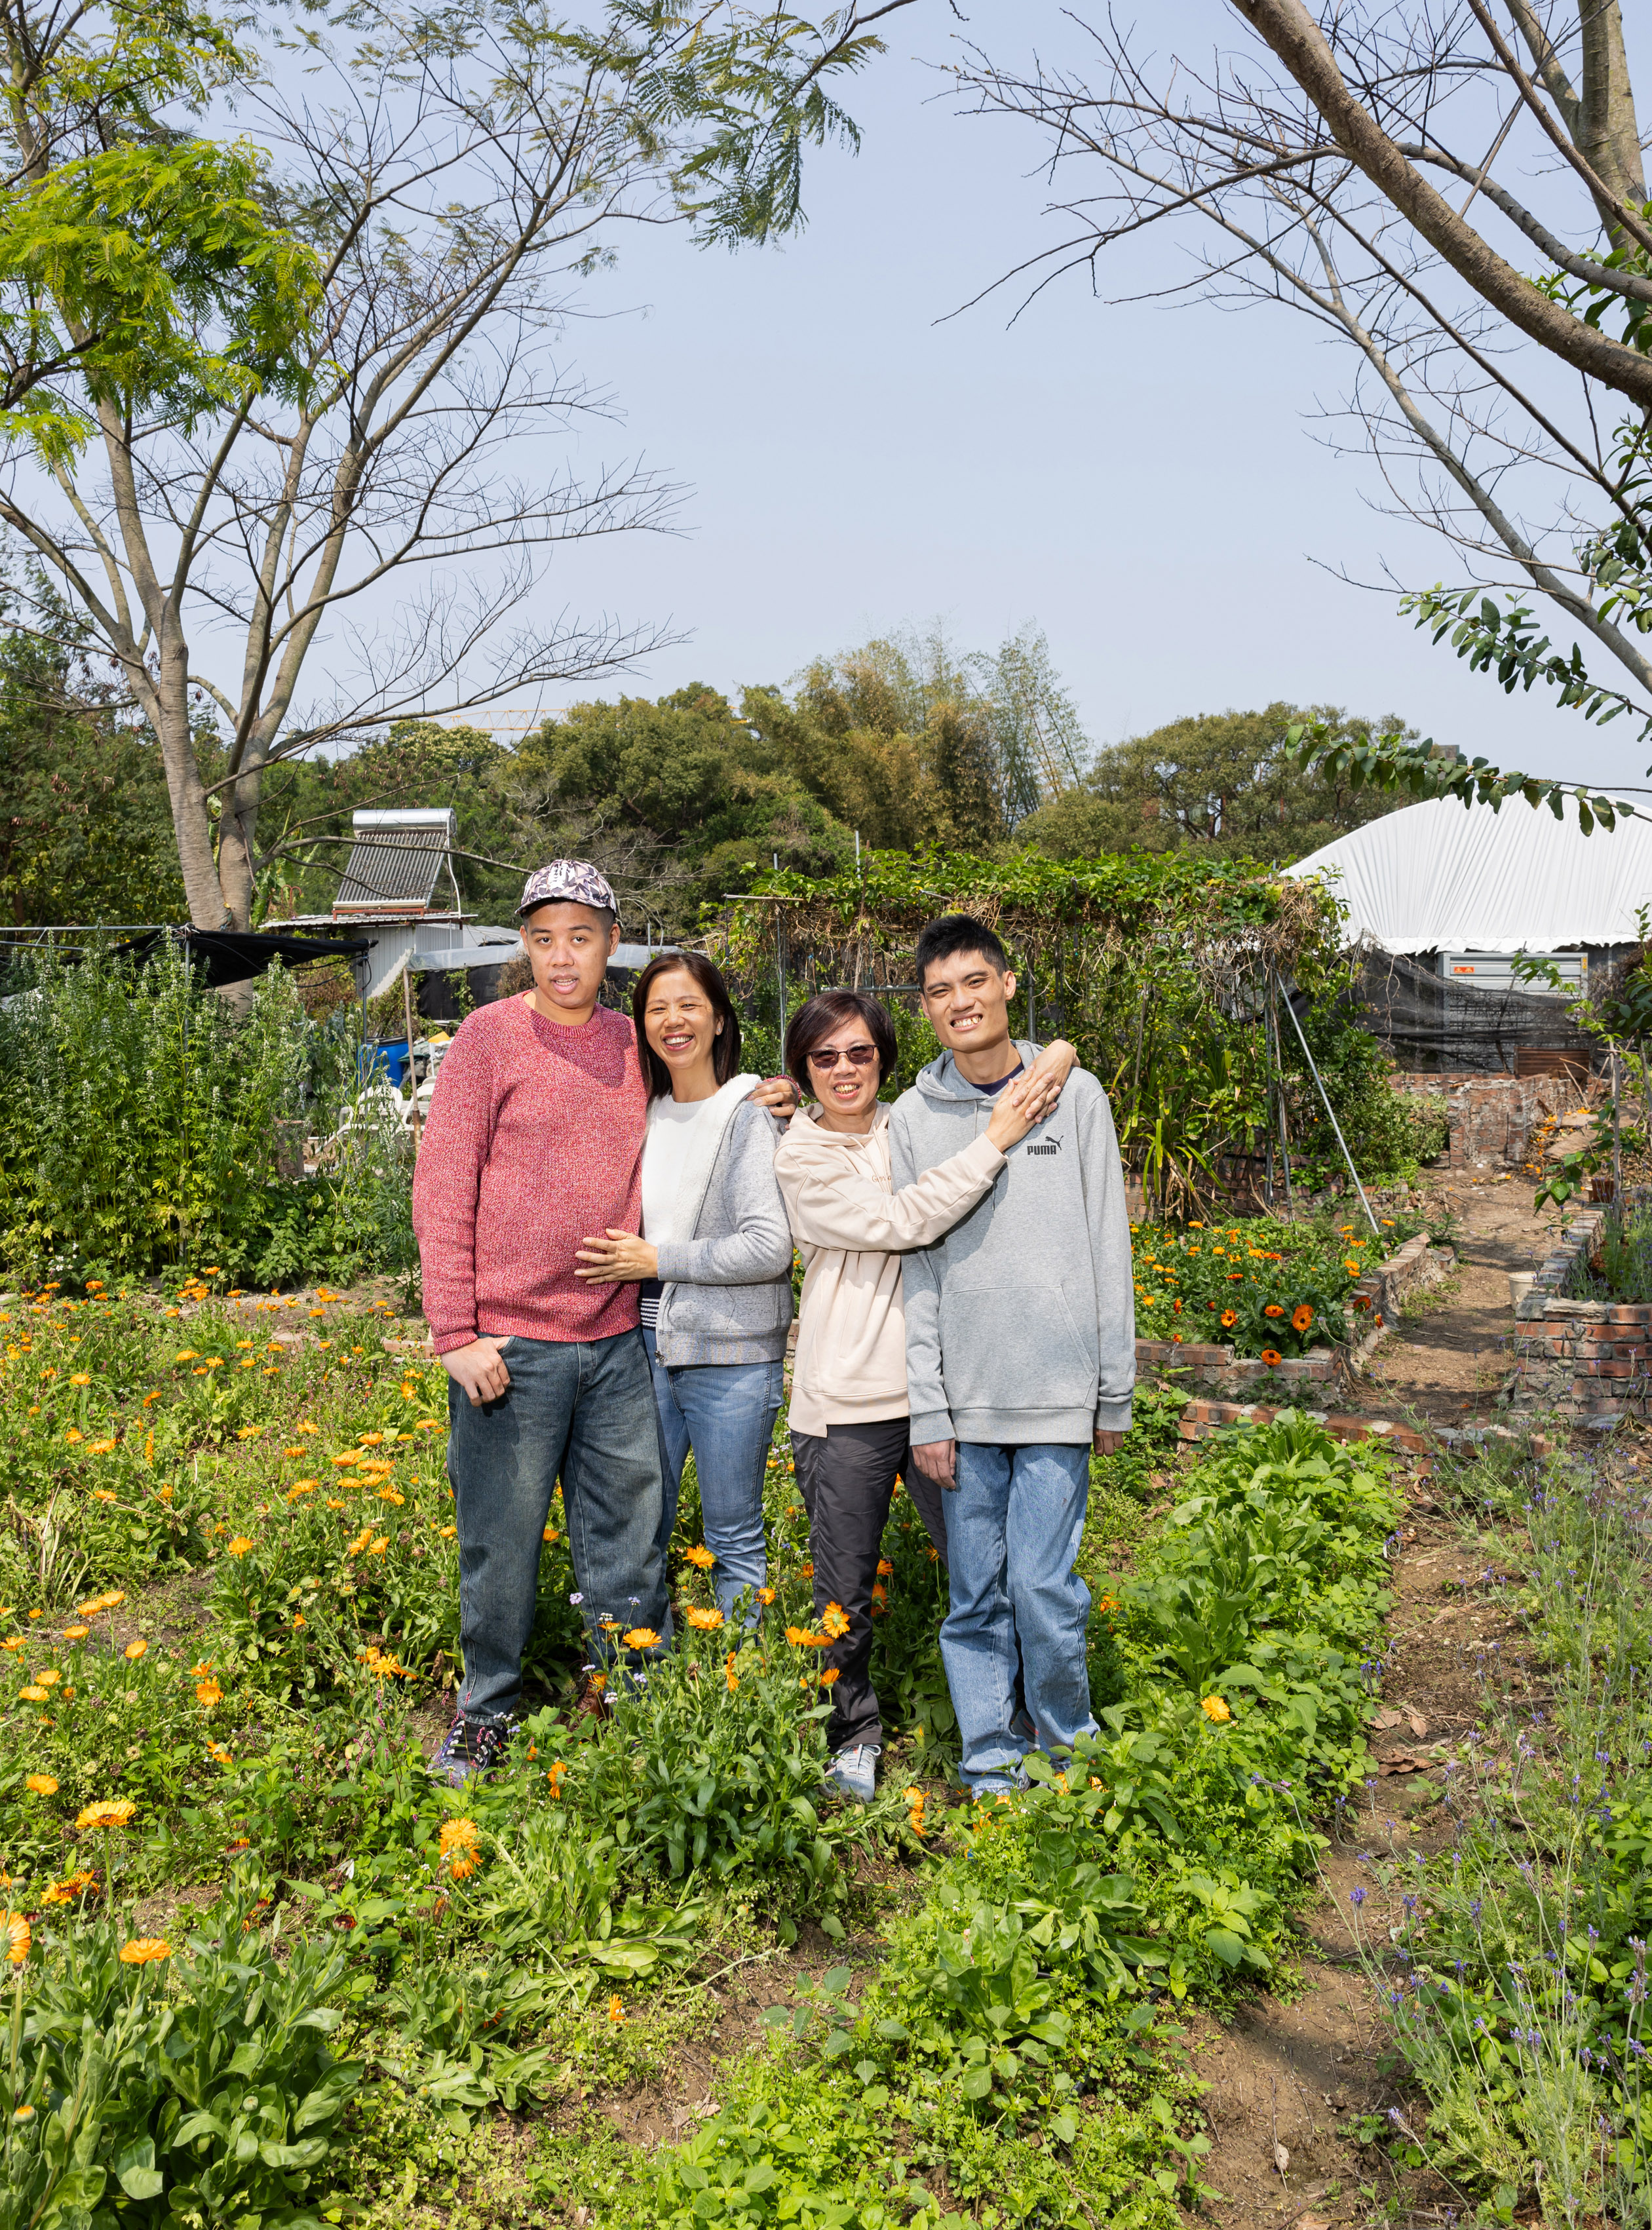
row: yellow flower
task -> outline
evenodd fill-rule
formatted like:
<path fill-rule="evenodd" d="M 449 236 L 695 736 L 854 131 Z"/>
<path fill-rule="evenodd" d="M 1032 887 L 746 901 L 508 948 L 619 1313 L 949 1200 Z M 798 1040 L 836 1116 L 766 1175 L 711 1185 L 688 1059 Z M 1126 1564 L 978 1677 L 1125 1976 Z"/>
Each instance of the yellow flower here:
<path fill-rule="evenodd" d="M 394 1505 L 402 1505 L 405 1500 L 405 1497 L 393 1487 L 386 1486 L 378 1490 L 377 1498 L 383 1499 Z M 547 1540 L 552 1540 L 557 1537 L 547 1528 L 545 1536 Z"/>
<path fill-rule="evenodd" d="M 123 1654 L 129 1660 L 135 1661 L 140 1659 L 146 1653 L 149 1645 L 146 1640 L 140 1637 L 126 1646 Z"/>
<path fill-rule="evenodd" d="M 713 1567 L 716 1562 L 715 1555 L 703 1545 L 695 1545 L 685 1550 L 685 1560 L 700 1569 L 708 1570 Z"/>
<path fill-rule="evenodd" d="M 25 1787 L 32 1792 L 42 1795 L 50 1795 L 57 1793 L 59 1783 L 53 1776 L 42 1773 L 32 1773 L 25 1777 Z"/>
<path fill-rule="evenodd" d="M 618 1994 L 613 1994 L 610 1998 L 608 2008 L 608 2017 L 610 2023 L 616 2026 L 623 2025 L 626 2018 L 622 2000 Z"/>
<path fill-rule="evenodd" d="M 6 1962 L 19 1967 L 28 1957 L 32 1940 L 29 1921 L 22 1914 L 0 1911 L 0 1941 L 4 1941 Z"/>
<path fill-rule="evenodd" d="M 214 1680 L 208 1679 L 197 1684 L 196 1689 L 197 1700 L 208 1710 L 215 1707 L 223 1698 L 222 1686 Z"/>
<path fill-rule="evenodd" d="M 369 1553 L 377 1556 L 385 1555 L 389 1544 L 388 1537 L 377 1537 L 371 1540 L 369 1545 Z"/>
<path fill-rule="evenodd" d="M 1229 1721 L 1231 1715 L 1228 1705 L 1220 1696 L 1213 1695 L 1204 1698 L 1201 1704 L 1201 1711 L 1216 1724 L 1226 1724 Z"/>
<path fill-rule="evenodd" d="M 22 1650 L 27 1647 L 27 1637 L 23 1635 L 16 1635 L 7 1638 L 0 1644 L 0 1647 L 14 1651 Z"/>
<path fill-rule="evenodd" d="M 765 1606 L 771 1605 L 776 1598 L 776 1591 L 774 1588 L 766 1586 L 755 1590 L 757 1600 Z"/>
<path fill-rule="evenodd" d="M 726 1656 L 725 1671 L 726 1683 L 728 1692 L 732 1693 L 738 1692 L 739 1680 L 736 1670 L 736 1653 L 731 1650 Z"/>
<path fill-rule="evenodd" d="M 294 1446 L 282 1449 L 281 1453 L 283 1459 L 302 1459 L 305 1453 L 304 1448 L 300 1446 Z"/>
<path fill-rule="evenodd" d="M 264 1428 L 262 1425 L 253 1425 L 237 1428 L 236 1437 L 239 1440 L 245 1441 L 253 1440 L 261 1436 Z"/>
<path fill-rule="evenodd" d="M 80 1387 L 88 1385 L 91 1382 L 91 1376 L 89 1372 L 81 1371 L 71 1374 L 68 1382 L 71 1386 Z"/>
<path fill-rule="evenodd" d="M 626 1631 L 622 1637 L 624 1647 L 640 1650 L 656 1647 L 661 1637 L 655 1630 L 645 1627 L 639 1627 Z"/>
<path fill-rule="evenodd" d="M 287 1491 L 286 1498 L 290 1504 L 294 1503 L 315 1491 L 319 1482 L 313 1479 L 296 1480 Z"/>
<path fill-rule="evenodd" d="M 192 1350 L 184 1350 L 177 1352 L 174 1358 L 175 1363 L 180 1363 L 196 1360 L 199 1351 Z"/>
<path fill-rule="evenodd" d="M 236 1536 L 226 1544 L 227 1552 L 239 1558 L 248 1554 L 255 1544 L 248 1537 Z"/>
<path fill-rule="evenodd" d="M 87 1625 L 79 1624 L 61 1630 L 61 1638 L 74 1641 L 86 1638 L 91 1630 Z"/>
<path fill-rule="evenodd" d="M 102 1489 L 93 1490 L 93 1498 L 103 1504 L 114 1504 L 118 1498 L 112 1491 Z"/>
<path fill-rule="evenodd" d="M 442 1431 L 447 1429 L 444 1421 L 434 1418 L 423 1418 L 416 1421 L 417 1429 L 428 1431 Z"/>
<path fill-rule="evenodd" d="M 139 1965 L 164 1961 L 171 1956 L 171 1947 L 167 1940 L 158 1937 L 142 1937 L 129 1941 L 121 1948 L 119 1956 L 122 1963 Z"/>
<path fill-rule="evenodd" d="M 724 1623 L 723 1614 L 719 1610 L 690 1607 L 684 1613 L 686 1622 L 694 1629 L 709 1632 L 718 1630 Z"/>
<path fill-rule="evenodd" d="M 459 1818 L 445 1821 L 439 1834 L 439 1854 L 452 1879 L 461 1879 L 476 1871 L 481 1862 L 480 1833 L 474 1821 L 468 1818 Z"/>
<path fill-rule="evenodd" d="M 376 1447 L 382 1443 L 384 1437 L 383 1433 L 376 1431 L 358 1435 L 358 1446 Z"/>
<path fill-rule="evenodd" d="M 826 1634 L 834 1639 L 840 1637 L 849 1631 L 851 1621 L 841 1605 L 831 1602 L 822 1615 L 822 1626 Z"/>
<path fill-rule="evenodd" d="M 138 1808 L 132 1800 L 105 1801 L 94 1802 L 84 1808 L 77 1816 L 75 1825 L 77 1830 L 123 1827 L 129 1824 Z"/>
<path fill-rule="evenodd" d="M 215 1741 L 209 1741 L 206 1747 L 210 1755 L 219 1763 L 227 1767 L 233 1763 L 232 1755 L 226 1745 Z"/>
<path fill-rule="evenodd" d="M 333 1454 L 330 1460 L 336 1466 L 345 1467 L 358 1464 L 360 1460 L 359 1456 L 353 1451 Z"/>
<path fill-rule="evenodd" d="M 42 1894 L 42 1905 L 51 1906 L 72 1903 L 87 1888 L 94 1885 L 96 1877 L 91 1871 L 80 1871 L 61 1881 L 53 1884 Z"/>
<path fill-rule="evenodd" d="M 71 1428 L 65 1433 L 65 1439 L 68 1443 L 74 1444 L 81 1442 L 84 1437 L 78 1428 Z"/>
<path fill-rule="evenodd" d="M 439 1529 L 439 1537 L 445 1539 L 449 1539 L 456 1537 L 456 1524 L 448 1524 Z"/>
<path fill-rule="evenodd" d="M 37 1685 L 48 1688 L 59 1684 L 62 1678 L 61 1672 L 55 1668 L 49 1668 L 41 1672 L 35 1676 Z"/>
<path fill-rule="evenodd" d="M 34 1703 L 43 1703 L 48 1700 L 48 1690 L 30 1684 L 21 1688 L 19 1692 L 20 1699 Z"/>

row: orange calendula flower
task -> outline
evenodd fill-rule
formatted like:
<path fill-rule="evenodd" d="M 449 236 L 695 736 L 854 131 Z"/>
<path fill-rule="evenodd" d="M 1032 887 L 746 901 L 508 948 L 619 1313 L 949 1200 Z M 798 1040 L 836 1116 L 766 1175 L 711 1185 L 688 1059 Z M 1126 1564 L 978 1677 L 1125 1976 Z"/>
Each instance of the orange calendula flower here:
<path fill-rule="evenodd" d="M 1279 1318 L 1283 1316 L 1285 1312 L 1283 1308 L 1281 1305 L 1270 1303 L 1265 1305 L 1263 1314 L 1271 1318 Z"/>
<path fill-rule="evenodd" d="M 894 1569 L 893 1563 L 888 1559 L 880 1558 L 876 1567 L 877 1575 L 884 1576 L 892 1576 Z"/>
<path fill-rule="evenodd" d="M 103 1504 L 114 1504 L 118 1498 L 113 1492 L 104 1489 L 94 1489 L 93 1492 L 93 1498 Z"/>
<path fill-rule="evenodd" d="M 1280 1351 L 1272 1348 L 1264 1348 L 1261 1354 L 1261 1359 L 1270 1367 L 1279 1364 L 1283 1359 Z"/>
<path fill-rule="evenodd" d="M 559 1800 L 562 1795 L 562 1787 L 566 1773 L 566 1766 L 560 1761 L 556 1761 L 547 1770 L 546 1777 L 549 1787 L 549 1794 L 554 1798 Z"/>
<path fill-rule="evenodd" d="M 806 1561 L 799 1565 L 799 1574 L 802 1578 L 810 1579 L 813 1577 L 815 1567 L 812 1561 Z"/>
<path fill-rule="evenodd" d="M 836 1682 L 840 1676 L 840 1668 L 831 1666 L 823 1671 L 819 1677 L 819 1685 L 823 1687 L 829 1687 Z"/>
<path fill-rule="evenodd" d="M 149 1645 L 145 1639 L 139 1637 L 126 1646 L 123 1653 L 127 1660 L 136 1661 L 141 1659 L 147 1652 Z"/>
<path fill-rule="evenodd" d="M 714 1566 L 716 1560 L 714 1553 L 702 1544 L 696 1544 L 684 1551 L 685 1560 L 701 1569 L 709 1570 Z"/>
<path fill-rule="evenodd" d="M 7 1638 L 0 1644 L 0 1647 L 13 1651 L 23 1650 L 27 1646 L 28 1638 L 23 1635 L 16 1635 Z"/>
<path fill-rule="evenodd" d="M 50 1795 L 57 1793 L 59 1783 L 54 1777 L 47 1774 L 35 1772 L 26 1776 L 24 1785 L 30 1792 L 42 1795 Z"/>
<path fill-rule="evenodd" d="M 480 1833 L 474 1821 L 468 1818 L 457 1818 L 444 1822 L 439 1834 L 439 1855 L 452 1879 L 463 1879 L 477 1870 L 481 1862 Z"/>
<path fill-rule="evenodd" d="M 20 1967 L 27 1958 L 31 1947 L 32 1937 L 29 1922 L 23 1915 L 10 1911 L 0 1911 L 0 1943 L 4 1945 L 4 1956 L 8 1963 Z"/>
<path fill-rule="evenodd" d="M 618 1994 L 613 1994 L 610 1998 L 608 2008 L 608 2019 L 610 2024 L 616 2026 L 623 2025 L 626 2018 L 622 1999 Z"/>
<path fill-rule="evenodd" d="M 1220 1696 L 1212 1695 L 1203 1698 L 1200 1707 L 1204 1715 L 1216 1724 L 1227 1724 L 1231 1717 L 1229 1706 Z"/>
<path fill-rule="evenodd" d="M 48 1668 L 39 1672 L 35 1677 L 37 1685 L 48 1689 L 58 1685 L 62 1678 L 61 1672 L 55 1668 Z"/>
<path fill-rule="evenodd" d="M 71 1904 L 86 1889 L 95 1886 L 96 1875 L 89 1871 L 80 1871 L 61 1881 L 53 1884 L 42 1894 L 42 1905 L 51 1906 Z"/>
<path fill-rule="evenodd" d="M 47 1689 L 31 1684 L 22 1687 L 18 1692 L 21 1699 L 32 1703 L 42 1703 L 48 1700 L 48 1693 Z"/>
<path fill-rule="evenodd" d="M 739 1685 L 736 1666 L 736 1653 L 731 1650 L 726 1658 L 725 1674 L 726 1688 L 730 1693 L 737 1692 Z"/>
<path fill-rule="evenodd" d="M 629 1648 L 642 1650 L 656 1647 L 661 1640 L 658 1633 L 648 1627 L 638 1627 L 624 1632 L 622 1637 L 623 1644 Z"/>
<path fill-rule="evenodd" d="M 235 1536 L 226 1544 L 227 1552 L 238 1558 L 244 1557 L 255 1545 L 251 1539 L 243 1536 Z"/>
<path fill-rule="evenodd" d="M 233 1764 L 233 1756 L 227 1746 L 216 1741 L 209 1741 L 206 1746 L 209 1753 L 217 1763 L 227 1767 Z"/>
<path fill-rule="evenodd" d="M 171 1955 L 172 1947 L 165 1938 L 147 1937 L 131 1940 L 122 1946 L 119 1956 L 121 1963 L 131 1965 L 141 1965 L 165 1961 Z"/>
<path fill-rule="evenodd" d="M 78 1624 L 61 1630 L 61 1638 L 74 1641 L 84 1639 L 88 1635 L 90 1629 L 88 1626 L 82 1624 Z"/>
<path fill-rule="evenodd" d="M 94 1802 L 84 1808 L 77 1816 L 75 1825 L 77 1830 L 124 1828 L 130 1823 L 137 1809 L 135 1802 L 130 1800 L 106 1800 Z"/>
<path fill-rule="evenodd" d="M 755 1590 L 756 1599 L 765 1606 L 772 1605 L 776 1598 L 776 1590 L 773 1587 L 766 1586 Z"/>
<path fill-rule="evenodd" d="M 723 1614 L 718 1609 L 690 1607 L 684 1613 L 685 1621 L 690 1627 L 698 1630 L 710 1632 L 719 1630 L 724 1624 Z"/>
<path fill-rule="evenodd" d="M 842 1606 L 836 1602 L 829 1602 L 822 1614 L 822 1625 L 825 1634 L 835 1640 L 849 1632 L 851 1621 Z"/>
<path fill-rule="evenodd" d="M 1220 1322 L 1223 1328 L 1230 1328 L 1237 1322 L 1237 1312 L 1230 1308 L 1221 1312 Z"/>
<path fill-rule="evenodd" d="M 222 1700 L 223 1692 L 221 1686 L 214 1680 L 206 1680 L 197 1684 L 196 1693 L 197 1702 L 209 1710 L 213 1708 Z"/>

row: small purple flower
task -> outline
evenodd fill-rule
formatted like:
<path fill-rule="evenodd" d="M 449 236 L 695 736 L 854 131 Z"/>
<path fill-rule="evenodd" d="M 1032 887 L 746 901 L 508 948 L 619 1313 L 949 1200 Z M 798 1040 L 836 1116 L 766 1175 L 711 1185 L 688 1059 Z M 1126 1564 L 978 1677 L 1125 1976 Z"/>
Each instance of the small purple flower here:
<path fill-rule="evenodd" d="M 1350 1893 L 1350 1902 L 1358 1910 L 1366 1900 L 1368 1892 L 1363 1885 L 1353 1887 Z"/>
<path fill-rule="evenodd" d="M 583 1604 L 584 1599 L 582 1592 L 575 1592 L 570 1594 L 569 1600 L 571 1606 L 578 1607 Z"/>

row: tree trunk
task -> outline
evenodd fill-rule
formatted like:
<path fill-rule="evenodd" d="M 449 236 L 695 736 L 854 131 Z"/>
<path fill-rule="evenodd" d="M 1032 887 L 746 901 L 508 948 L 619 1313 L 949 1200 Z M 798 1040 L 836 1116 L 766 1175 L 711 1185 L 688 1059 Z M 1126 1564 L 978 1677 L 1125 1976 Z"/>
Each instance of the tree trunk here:
<path fill-rule="evenodd" d="M 1635 102 L 1623 38 L 1620 0 L 1579 0 L 1583 87 L 1576 136 L 1578 149 L 1619 201 L 1628 201 L 1639 209 L 1647 198 Z M 1621 246 L 1617 226 L 1608 218 L 1608 229 Z"/>

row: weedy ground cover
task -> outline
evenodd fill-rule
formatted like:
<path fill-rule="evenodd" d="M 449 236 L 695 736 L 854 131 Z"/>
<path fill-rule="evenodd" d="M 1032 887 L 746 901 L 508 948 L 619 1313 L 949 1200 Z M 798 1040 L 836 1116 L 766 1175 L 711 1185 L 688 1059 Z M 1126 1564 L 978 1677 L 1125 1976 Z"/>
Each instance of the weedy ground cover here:
<path fill-rule="evenodd" d="M 729 1629 L 714 1607 L 690 1480 L 671 1565 L 682 1645 L 598 1721 L 571 1715 L 582 1644 L 558 1503 L 546 1530 L 527 1715 L 499 1777 L 460 1796 L 432 1786 L 422 1762 L 455 1669 L 457 1577 L 442 1374 L 386 1306 L 230 1292 L 206 1266 L 170 1299 L 50 1286 L 1 1307 L 0 1839 L 13 2017 L 0 2049 L 5 2152 L 0 2230 L 228 2220 L 448 2222 L 731 2225 L 1114 2220 L 1167 2230 L 1202 2188 L 1197 2102 L 1158 2033 L 1183 2003 L 1221 2004 L 1279 1971 L 1329 1810 L 1361 1775 L 1394 1498 L 1374 1458 L 1289 1416 L 1184 1462 L 1174 1435 L 1178 1396 L 1145 1395 L 1122 1455 L 1098 1464 L 1082 1566 L 1092 1586 L 1096 1737 L 1013 1801 L 955 1808 L 946 1776 L 957 1748 L 935 1639 L 945 1585 L 912 1505 L 898 1498 L 885 1544 L 874 1668 L 892 1725 L 879 1801 L 862 1810 L 822 1796 L 829 1699 L 812 1615 L 805 1518 L 783 1440 L 768 1466 L 771 1603 L 757 1634 Z M 755 1966 L 781 1982 L 761 2033 L 730 2048 L 703 2118 L 656 2152 L 623 2142 L 601 2102 L 669 2080 L 678 2047 L 717 2021 L 720 1982 Z"/>
<path fill-rule="evenodd" d="M 1372 1862 L 1397 1917 L 1391 1948 L 1367 1928 L 1365 1948 L 1398 2046 L 1427 2103 L 1391 2140 L 1414 2165 L 1426 2162 L 1489 2218 L 1507 2222 L 1533 2192 L 1548 2221 L 1645 2224 L 1652 2214 L 1652 2101 L 1648 2084 L 1647 1940 L 1652 1927 L 1652 1505 L 1631 1461 L 1608 1451 L 1573 1453 L 1543 1467 L 1493 1455 L 1464 1474 L 1465 1529 L 1478 1554 L 1490 1553 L 1525 1634 L 1524 1666 L 1485 1652 L 1481 1723 L 1447 1770 L 1451 1847 L 1431 1864 Z"/>

